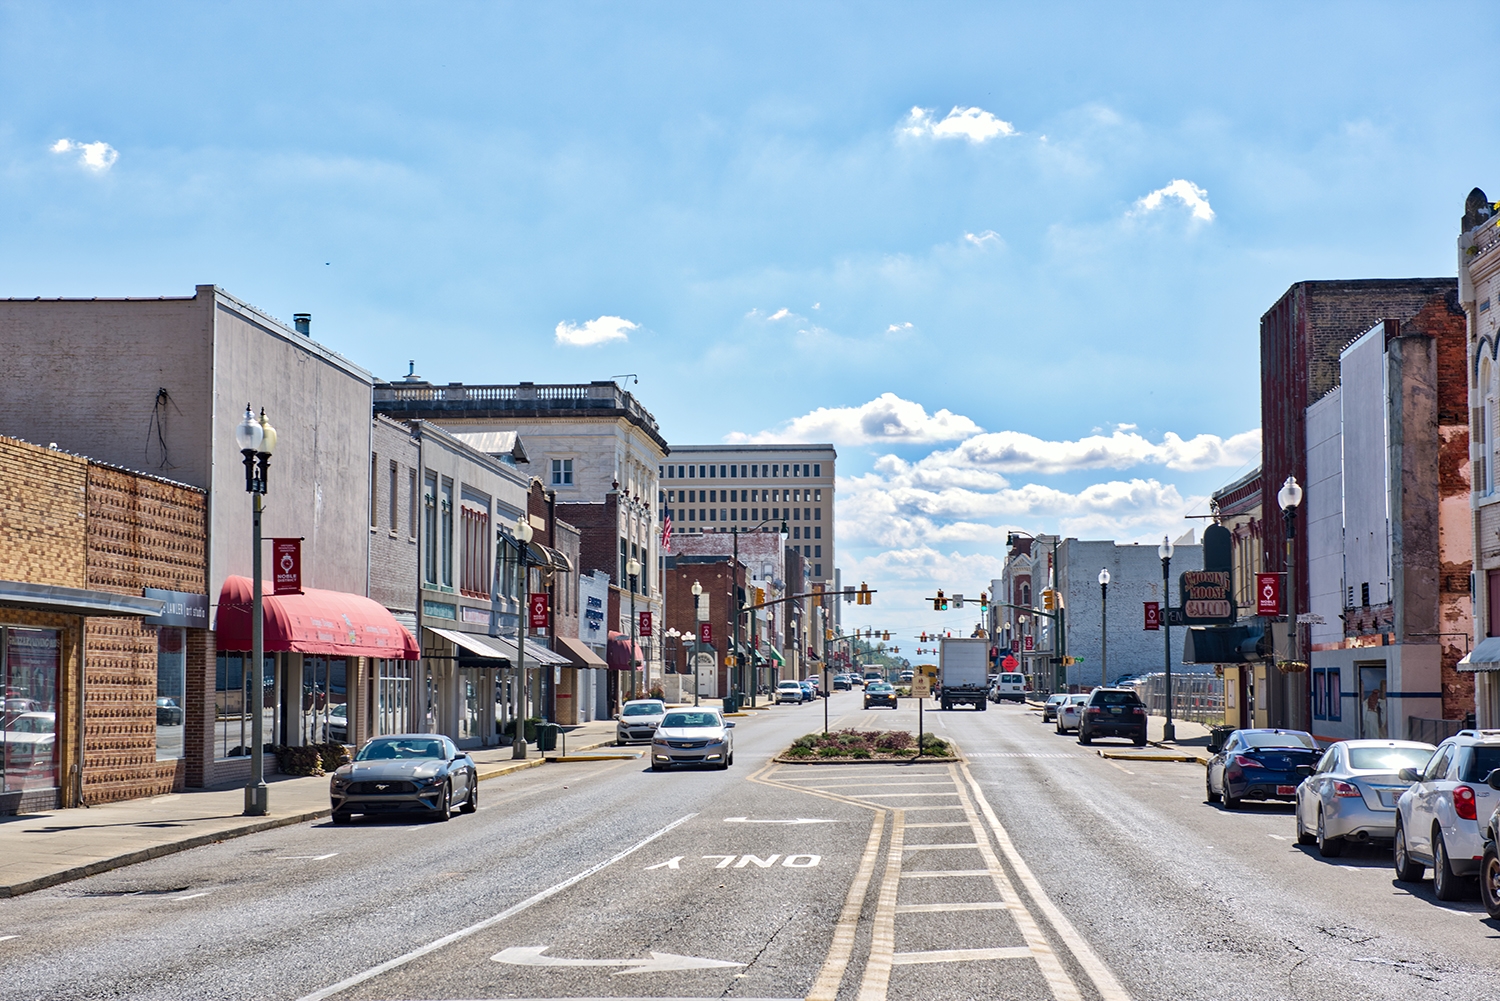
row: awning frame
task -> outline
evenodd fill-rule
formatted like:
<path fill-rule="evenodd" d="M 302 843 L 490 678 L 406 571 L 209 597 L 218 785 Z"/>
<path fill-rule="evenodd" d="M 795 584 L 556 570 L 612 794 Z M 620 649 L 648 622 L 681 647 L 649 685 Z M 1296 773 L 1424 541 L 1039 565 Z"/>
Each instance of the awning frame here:
<path fill-rule="evenodd" d="M 161 615 L 165 607 L 164 600 L 88 589 L 14 581 L 0 581 L 0 604 L 56 614 L 109 617 L 149 617 Z"/>

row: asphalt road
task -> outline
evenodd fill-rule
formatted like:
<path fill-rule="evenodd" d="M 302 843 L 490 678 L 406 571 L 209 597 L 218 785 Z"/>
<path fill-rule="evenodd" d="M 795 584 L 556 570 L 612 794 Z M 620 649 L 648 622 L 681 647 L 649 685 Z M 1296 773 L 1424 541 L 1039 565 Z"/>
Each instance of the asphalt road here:
<path fill-rule="evenodd" d="M 0 998 L 486 999 L 519 998 L 1155 998 L 1500 998 L 1495 925 L 1472 903 L 1446 904 L 1395 883 L 1386 853 L 1366 848 L 1332 864 L 1295 845 L 1289 809 L 1267 805 L 1230 814 L 1204 803 L 1201 765 L 1105 760 L 1016 706 L 925 713 L 927 727 L 958 741 L 968 764 L 773 766 L 768 756 L 822 723 L 820 705 L 778 709 L 739 720 L 734 768 L 653 775 L 642 760 L 544 766 L 482 784 L 480 813 L 438 823 L 308 824 L 236 839 L 0 903 Z M 860 710 L 858 691 L 834 697 L 834 725 L 912 725 L 914 711 Z"/>

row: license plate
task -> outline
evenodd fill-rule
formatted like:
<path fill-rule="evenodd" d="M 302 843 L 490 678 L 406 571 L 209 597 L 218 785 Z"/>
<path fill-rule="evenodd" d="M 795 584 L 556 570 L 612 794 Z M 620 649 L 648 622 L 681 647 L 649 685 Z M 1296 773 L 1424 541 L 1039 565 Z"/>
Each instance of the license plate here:
<path fill-rule="evenodd" d="M 1297 787 L 1290 785 L 1277 785 L 1277 795 L 1294 795 Z"/>
<path fill-rule="evenodd" d="M 1123 710 L 1119 707 L 1111 707 L 1111 714 L 1119 715 Z"/>

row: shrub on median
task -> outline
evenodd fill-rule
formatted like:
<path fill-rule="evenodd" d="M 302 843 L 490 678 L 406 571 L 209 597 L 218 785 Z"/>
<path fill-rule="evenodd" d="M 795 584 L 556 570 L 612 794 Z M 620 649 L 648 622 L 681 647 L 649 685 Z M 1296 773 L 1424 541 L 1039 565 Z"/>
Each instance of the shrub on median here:
<path fill-rule="evenodd" d="M 795 740 L 785 753 L 785 757 L 802 759 L 811 758 L 868 760 L 874 758 L 911 758 L 917 755 L 916 737 L 908 731 L 865 731 L 846 729 L 823 734 L 819 733 L 807 734 Z M 923 739 L 922 754 L 940 757 L 950 756 L 952 752 L 949 744 L 927 733 Z"/>

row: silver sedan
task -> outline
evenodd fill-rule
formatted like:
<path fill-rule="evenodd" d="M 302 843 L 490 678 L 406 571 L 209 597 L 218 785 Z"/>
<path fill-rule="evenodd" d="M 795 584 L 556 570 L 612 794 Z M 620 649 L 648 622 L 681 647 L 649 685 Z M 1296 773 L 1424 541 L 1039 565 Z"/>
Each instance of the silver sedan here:
<path fill-rule="evenodd" d="M 724 720 L 718 710 L 706 709 L 672 710 L 666 714 L 656 732 L 652 745 L 652 770 L 663 771 L 675 764 L 704 764 L 723 769 L 733 764 L 733 740 L 730 731 L 736 724 Z"/>
<path fill-rule="evenodd" d="M 1396 801 L 1410 784 L 1399 779 L 1397 773 L 1404 768 L 1422 769 L 1436 748 L 1430 744 L 1411 741 L 1360 739 L 1336 742 L 1325 753 L 1311 775 L 1299 784 L 1296 793 L 1296 831 L 1299 844 L 1317 844 L 1321 857 L 1341 857 L 1348 842 L 1388 841 L 1394 838 L 1396 822 Z"/>

